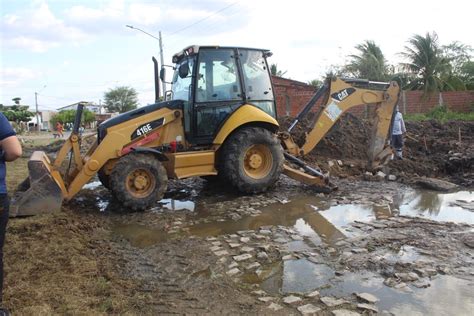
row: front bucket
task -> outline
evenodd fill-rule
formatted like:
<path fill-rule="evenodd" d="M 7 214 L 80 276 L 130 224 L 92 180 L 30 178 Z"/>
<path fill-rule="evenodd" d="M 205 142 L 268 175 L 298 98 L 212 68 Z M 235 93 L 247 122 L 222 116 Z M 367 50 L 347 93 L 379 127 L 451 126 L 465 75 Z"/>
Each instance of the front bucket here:
<path fill-rule="evenodd" d="M 18 188 L 13 197 L 10 208 L 10 217 L 28 216 L 51 213 L 60 211 L 63 198 L 61 189 L 51 173 L 52 168 L 49 160 L 45 153 L 40 151 L 35 151 L 28 162 L 29 176 Z"/>

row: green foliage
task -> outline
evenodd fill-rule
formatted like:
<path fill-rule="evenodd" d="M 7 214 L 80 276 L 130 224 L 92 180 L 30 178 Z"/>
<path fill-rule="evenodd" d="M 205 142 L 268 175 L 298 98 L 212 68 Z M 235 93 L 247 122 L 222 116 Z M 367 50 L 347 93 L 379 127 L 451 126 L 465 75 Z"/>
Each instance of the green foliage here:
<path fill-rule="evenodd" d="M 11 100 L 13 101 L 15 105 L 20 105 L 21 98 L 20 97 L 16 97 Z"/>
<path fill-rule="evenodd" d="M 51 126 L 53 127 L 55 126 L 57 122 L 61 122 L 62 124 L 69 123 L 74 123 L 75 116 L 76 114 L 76 110 L 64 110 L 59 112 L 51 117 Z M 95 114 L 91 111 L 85 108 L 83 111 L 82 115 L 81 124 L 93 122 L 95 119 Z"/>
<path fill-rule="evenodd" d="M 474 61 L 466 61 L 461 67 L 459 72 L 459 76 L 465 85 L 466 89 L 469 90 L 474 90 Z"/>
<path fill-rule="evenodd" d="M 277 64 L 271 64 L 270 68 L 271 74 L 272 75 L 280 77 L 283 77 L 287 72 L 288 71 L 283 71 L 279 70 Z"/>
<path fill-rule="evenodd" d="M 323 85 L 323 81 L 318 79 L 315 79 L 308 81 L 307 84 L 314 87 L 318 89 Z"/>
<path fill-rule="evenodd" d="M 349 64 L 345 65 L 345 70 L 355 77 L 378 81 L 383 81 L 387 80 L 389 70 L 384 56 L 379 46 L 372 41 L 366 39 L 366 41 L 354 47 L 360 52 L 354 55 L 348 55 L 351 59 Z"/>
<path fill-rule="evenodd" d="M 443 123 L 453 120 L 474 121 L 474 112 L 465 113 L 457 112 L 450 111 L 447 106 L 437 106 L 429 112 L 425 114 L 407 114 L 403 116 L 406 121 L 416 121 L 435 120 L 439 121 Z"/>
<path fill-rule="evenodd" d="M 117 87 L 108 91 L 104 94 L 105 103 L 105 107 L 107 108 L 109 112 L 116 112 L 123 113 L 137 108 L 138 104 L 138 95 L 135 89 L 131 87 L 121 86 L 122 87 Z"/>
<path fill-rule="evenodd" d="M 2 105 L 0 108 L 0 110 L 7 118 L 10 121 L 18 123 L 21 122 L 28 122 L 34 115 L 35 114 L 29 111 L 28 110 L 28 106 L 24 106 L 16 105 L 12 106 L 7 109 Z"/>
<path fill-rule="evenodd" d="M 425 95 L 436 91 L 459 90 L 464 90 L 465 86 L 454 69 L 457 69 L 462 61 L 465 57 L 460 58 L 459 52 L 466 48 L 457 42 L 445 47 L 441 47 L 438 42 L 438 35 L 434 32 L 428 33 L 424 36 L 418 35 L 414 35 L 408 42 L 409 44 L 401 54 L 408 62 L 402 64 L 405 70 L 413 77 L 408 88 L 415 90 L 423 90 Z"/>
<path fill-rule="evenodd" d="M 451 66 L 451 72 L 456 75 L 459 75 L 464 64 L 470 62 L 472 55 L 473 50 L 471 46 L 455 41 L 450 44 L 442 47 L 445 58 L 447 58 Z"/>

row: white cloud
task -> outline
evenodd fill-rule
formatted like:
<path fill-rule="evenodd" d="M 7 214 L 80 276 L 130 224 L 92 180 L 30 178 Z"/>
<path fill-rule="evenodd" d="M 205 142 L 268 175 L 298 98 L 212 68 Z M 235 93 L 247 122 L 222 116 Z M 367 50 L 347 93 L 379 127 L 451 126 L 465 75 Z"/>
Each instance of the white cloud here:
<path fill-rule="evenodd" d="M 74 6 L 69 9 L 65 10 L 65 15 L 69 20 L 73 21 L 82 22 L 92 20 L 98 20 L 106 18 L 119 18 L 124 16 L 125 9 L 124 0 L 111 0 L 104 5 L 98 8 L 92 8 L 80 5 Z"/>
<path fill-rule="evenodd" d="M 135 23 L 139 23 L 145 25 L 150 25 L 154 24 L 158 22 L 163 18 L 161 14 L 161 9 L 158 5 L 138 4 L 131 4 L 129 7 L 128 12 L 130 20 Z"/>
<path fill-rule="evenodd" d="M 32 69 L 23 67 L 0 67 L 0 85 L 4 88 L 14 88 L 20 86 L 24 82 L 28 80 L 34 79 L 39 77 L 40 73 Z"/>
<path fill-rule="evenodd" d="M 5 48 L 14 48 L 25 49 L 37 52 L 44 52 L 53 47 L 57 47 L 63 43 L 75 43 L 86 40 L 88 36 L 78 28 L 68 26 L 60 19 L 54 15 L 44 1 L 37 6 L 14 15 L 6 15 L 2 22 L 2 31 L 1 36 Z"/>

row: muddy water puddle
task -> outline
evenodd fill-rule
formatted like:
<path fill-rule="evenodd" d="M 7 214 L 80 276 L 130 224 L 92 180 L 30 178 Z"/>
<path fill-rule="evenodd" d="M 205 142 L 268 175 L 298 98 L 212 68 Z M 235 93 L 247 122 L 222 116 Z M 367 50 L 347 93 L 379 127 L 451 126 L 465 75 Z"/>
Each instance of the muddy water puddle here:
<path fill-rule="evenodd" d="M 400 210 L 400 215 L 413 216 L 421 217 L 439 221 L 446 221 L 458 223 L 463 223 L 474 224 L 474 191 L 461 191 L 450 193 L 442 193 L 425 190 L 414 190 L 406 193 L 400 198 L 394 200 L 394 206 Z"/>
<path fill-rule="evenodd" d="M 158 243 L 163 242 L 169 239 L 169 235 L 166 231 L 151 228 L 144 225 L 133 223 L 116 223 L 112 228 L 112 235 L 118 237 L 125 238 L 131 245 L 135 247 L 142 248 L 148 247 Z"/>
<path fill-rule="evenodd" d="M 351 204 L 344 205 L 328 206 L 328 202 L 317 197 L 301 195 L 291 198 L 290 202 L 280 203 L 276 203 L 262 208 L 260 214 L 255 216 L 245 216 L 240 219 L 206 223 L 190 226 L 190 234 L 202 237 L 215 236 L 226 234 L 231 234 L 245 230 L 257 230 L 262 227 L 269 226 L 283 226 L 292 229 L 297 232 L 299 236 L 305 237 L 315 244 L 320 244 L 322 240 L 330 244 L 351 234 L 349 224 L 355 220 L 369 221 L 375 219 L 377 213 L 374 206 L 351 205 Z"/>
<path fill-rule="evenodd" d="M 272 295 L 307 294 L 315 290 L 319 291 L 321 296 L 333 296 L 337 298 L 349 298 L 355 293 L 370 293 L 380 300 L 374 305 L 381 311 L 385 310 L 397 315 L 470 315 L 474 309 L 474 284 L 470 281 L 446 275 L 436 277 L 428 281 L 431 285 L 427 288 L 421 289 L 411 286 L 406 290 L 399 290 L 383 285 L 384 279 L 372 272 L 358 273 L 347 272 L 340 276 L 336 276 L 335 272 L 327 265 L 319 263 L 314 263 L 305 259 L 286 261 L 263 268 L 262 278 L 258 278 L 254 273 L 248 273 L 241 277 L 243 282 L 253 284 L 259 284 L 260 288 Z"/>
<path fill-rule="evenodd" d="M 380 310 L 386 310 L 396 315 L 470 315 L 474 309 L 474 296 L 472 295 L 474 288 L 473 282 L 450 276 L 439 276 L 431 280 L 429 288 L 419 289 L 411 286 L 409 292 L 394 289 L 383 284 L 383 279 L 372 273 L 368 272 L 364 274 L 356 273 L 347 273 L 340 277 L 335 278 L 331 280 L 331 286 L 320 290 L 321 295 L 330 295 L 338 297 L 347 297 L 354 293 L 366 292 L 375 295 L 380 301 L 375 304 Z"/>
<path fill-rule="evenodd" d="M 275 203 L 260 209 L 260 214 L 252 216 L 248 215 L 236 220 L 225 220 L 203 223 L 190 226 L 187 234 L 202 237 L 218 236 L 248 230 L 257 230 L 262 227 L 269 226 L 282 226 L 293 229 L 301 236 L 318 246 L 322 242 L 332 244 L 347 237 L 352 237 L 358 233 L 350 224 L 356 221 L 369 222 L 376 219 L 386 218 L 392 216 L 391 209 L 398 208 L 401 215 L 418 216 L 440 221 L 449 221 L 474 224 L 474 212 L 470 210 L 454 204 L 463 201 L 469 202 L 474 200 L 474 191 L 462 191 L 444 194 L 435 192 L 411 190 L 394 200 L 392 204 L 383 206 L 371 204 L 341 204 L 329 206 L 330 201 L 316 196 L 298 195 L 283 203 Z M 168 198 L 160 201 L 161 207 L 173 211 L 191 211 L 189 218 L 197 217 L 203 218 L 199 206 L 196 202 L 188 200 L 178 200 Z M 156 242 L 165 241 L 167 235 L 160 231 L 143 227 L 143 231 L 140 236 L 150 235 L 149 239 Z M 305 243 L 299 242 L 290 242 L 287 247 L 291 250 L 301 250 L 307 247 Z M 102 209 L 108 205 L 103 200 L 98 200 Z M 135 230 L 122 230 L 122 233 L 133 232 L 135 235 Z M 162 236 L 156 239 L 155 234 Z M 126 226 L 135 224 L 122 224 Z"/>
<path fill-rule="evenodd" d="M 199 201 L 165 199 L 161 201 L 162 208 L 179 211 L 184 210 L 189 212 L 181 230 L 173 234 L 143 225 L 128 223 L 117 224 L 112 231 L 115 235 L 126 239 L 135 247 L 148 247 L 172 238 L 189 236 L 214 237 L 223 235 L 238 234 L 243 231 L 257 231 L 266 227 L 285 227 L 301 238 L 294 240 L 290 238 L 282 245 L 290 252 L 309 252 L 314 251 L 313 245 L 332 244 L 347 237 L 352 237 L 361 232 L 353 228 L 351 224 L 356 221 L 368 222 L 393 216 L 393 209 L 399 209 L 401 215 L 418 216 L 440 221 L 449 221 L 474 224 L 473 214 L 470 210 L 458 205 L 459 201 L 464 206 L 474 200 L 473 191 L 462 191 L 444 194 L 427 191 L 410 190 L 395 198 L 393 202 L 385 205 L 369 204 L 338 204 L 334 201 L 319 197 L 302 195 L 292 197 L 282 203 L 275 203 L 259 209 L 260 214 L 245 215 L 237 220 L 222 219 L 214 222 L 203 222 L 186 227 L 187 220 L 203 219 L 198 207 Z M 440 275 L 428 280 L 430 287 L 421 289 L 409 284 L 406 290 L 399 290 L 384 285 L 384 279 L 377 273 L 367 272 L 359 273 L 346 271 L 341 275 L 332 268 L 329 262 L 302 258 L 298 259 L 282 260 L 261 267 L 260 272 L 246 272 L 239 277 L 240 282 L 256 285 L 271 295 L 287 295 L 291 293 L 307 293 L 317 290 L 324 296 L 333 296 L 348 299 L 355 293 L 367 292 L 376 296 L 380 300 L 375 305 L 380 311 L 385 310 L 397 315 L 421 315 L 432 314 L 461 315 L 470 314 L 474 308 L 474 285 L 470 281 L 447 275 Z M 379 253 L 388 263 L 412 263 L 416 261 L 429 260 L 420 249 L 404 244 L 398 251 Z M 201 276 L 208 277 L 210 271 L 203 271 Z"/>

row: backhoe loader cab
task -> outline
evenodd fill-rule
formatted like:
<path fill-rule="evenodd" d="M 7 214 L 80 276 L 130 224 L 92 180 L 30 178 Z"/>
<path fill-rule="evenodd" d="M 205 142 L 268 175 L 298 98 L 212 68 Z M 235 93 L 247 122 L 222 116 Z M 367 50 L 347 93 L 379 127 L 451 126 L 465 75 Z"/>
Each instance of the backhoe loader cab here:
<path fill-rule="evenodd" d="M 183 115 L 186 138 L 189 142 L 197 144 L 211 144 L 222 123 L 239 107 L 244 104 L 248 104 L 257 107 L 272 117 L 276 119 L 276 111 L 270 74 L 266 59 L 271 54 L 268 50 L 244 48 L 205 46 L 191 46 L 174 55 L 175 71 L 173 76 L 171 93 L 168 93 L 167 99 L 184 101 Z"/>
<path fill-rule="evenodd" d="M 80 146 L 83 136 L 79 133 L 83 104 L 78 105 L 72 133 L 52 161 L 44 152 L 34 152 L 28 164 L 29 176 L 20 186 L 12 201 L 10 216 L 31 215 L 61 210 L 62 200 L 70 200 L 96 175 L 125 209 L 143 210 L 153 206 L 163 197 L 169 179 L 180 179 L 199 176 L 209 179 L 219 177 L 225 183 L 244 193 L 264 192 L 274 185 L 281 173 L 324 191 L 332 189 L 329 178 L 318 169 L 307 165 L 300 158 L 311 151 L 337 121 L 345 111 L 359 104 L 377 104 L 373 136 L 369 151 L 369 162 L 371 166 L 383 161 L 391 153 L 386 141 L 394 108 L 398 99 L 398 85 L 394 83 L 374 83 L 366 80 L 329 78 L 303 109 L 287 131 L 280 131 L 276 116 L 274 91 L 266 58 L 272 54 L 268 50 L 247 48 L 210 46 L 190 46 L 173 56 L 174 70 L 171 87 L 165 101 L 160 102 L 157 61 L 154 57 L 156 102 L 119 115 L 100 124 L 97 131 L 97 140 L 85 155 L 81 155 Z M 323 100 L 311 127 L 306 134 L 306 142 L 300 147 L 292 139 L 291 131 L 319 101 Z M 373 89 L 374 84 L 381 89 Z"/>

